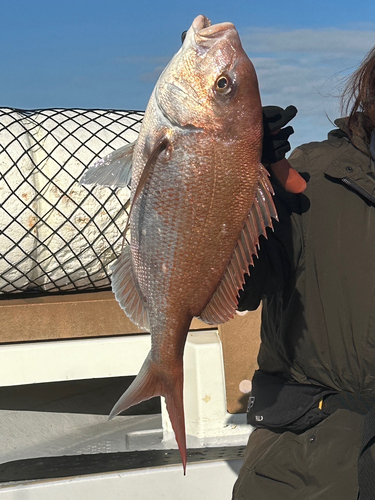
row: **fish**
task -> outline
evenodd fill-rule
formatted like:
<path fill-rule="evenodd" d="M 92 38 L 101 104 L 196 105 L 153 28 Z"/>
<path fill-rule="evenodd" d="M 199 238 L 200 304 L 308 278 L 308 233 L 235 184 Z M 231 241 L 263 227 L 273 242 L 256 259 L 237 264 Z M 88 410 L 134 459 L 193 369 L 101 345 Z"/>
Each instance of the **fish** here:
<path fill-rule="evenodd" d="M 268 172 L 261 163 L 263 123 L 261 103 L 256 72 L 242 45 L 234 25 L 229 22 L 214 24 L 205 16 L 199 15 L 193 21 L 180 48 L 161 74 L 151 95 L 137 140 L 113 152 L 90 167 L 82 177 L 81 183 L 120 186 L 131 184 L 129 219 L 125 232 L 130 231 L 130 244 L 125 244 L 112 272 L 112 289 L 119 304 L 131 320 L 139 327 L 151 333 L 151 349 L 136 378 L 111 410 L 111 418 L 132 406 L 155 396 L 164 397 L 186 474 L 187 457 L 183 397 L 183 352 L 191 321 L 195 317 L 214 325 L 226 322 L 235 315 L 239 291 L 258 251 L 260 234 L 266 236 L 266 228 L 273 225 L 272 219 L 277 219 Z"/>

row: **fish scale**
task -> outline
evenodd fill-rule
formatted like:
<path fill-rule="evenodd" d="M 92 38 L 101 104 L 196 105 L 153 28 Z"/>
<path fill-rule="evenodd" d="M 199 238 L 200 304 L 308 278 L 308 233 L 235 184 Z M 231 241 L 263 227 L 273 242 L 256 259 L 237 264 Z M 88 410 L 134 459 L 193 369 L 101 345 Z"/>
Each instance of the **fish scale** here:
<path fill-rule="evenodd" d="M 195 315 L 211 325 L 225 322 L 235 314 L 238 292 L 256 253 L 260 234 L 266 235 L 266 227 L 272 227 L 272 219 L 277 217 L 267 172 L 260 163 L 262 143 L 262 112 L 256 75 L 252 64 L 244 52 L 236 30 L 230 22 L 213 25 L 203 16 L 198 16 L 193 22 L 180 49 L 162 73 L 151 96 L 137 142 L 107 156 L 87 171 L 81 182 L 105 184 L 108 168 L 108 183 L 113 186 L 113 179 L 128 179 L 131 173 L 130 246 L 125 246 L 113 269 L 112 288 L 120 305 L 135 324 L 151 332 L 151 350 L 135 380 L 113 408 L 110 418 L 133 405 L 155 396 L 164 396 L 183 462 L 184 472 L 186 467 L 186 443 L 183 402 L 183 350 L 191 321 Z"/>

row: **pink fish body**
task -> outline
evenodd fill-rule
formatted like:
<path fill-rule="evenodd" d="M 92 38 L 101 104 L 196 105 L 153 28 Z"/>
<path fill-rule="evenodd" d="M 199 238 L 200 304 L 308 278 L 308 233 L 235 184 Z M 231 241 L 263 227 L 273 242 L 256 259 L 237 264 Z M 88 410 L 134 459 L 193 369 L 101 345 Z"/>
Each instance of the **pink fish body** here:
<path fill-rule="evenodd" d="M 236 312 L 238 291 L 242 286 L 261 234 L 265 234 L 266 226 L 272 226 L 271 218 L 276 216 L 268 175 L 260 162 L 262 143 L 262 112 L 255 70 L 243 49 L 237 32 L 231 22 L 213 25 L 203 16 L 198 16 L 193 22 L 180 49 L 160 76 L 149 102 L 137 142 L 113 153 L 88 170 L 81 182 L 124 186 L 131 176 L 130 246 L 125 246 L 113 270 L 112 287 L 117 300 L 133 322 L 151 332 L 152 348 L 137 377 L 112 410 L 111 417 L 144 400 L 159 395 L 164 396 L 185 469 L 186 465 L 186 445 L 183 400 L 183 351 L 192 317 L 198 317 L 211 325 L 228 321 Z"/>

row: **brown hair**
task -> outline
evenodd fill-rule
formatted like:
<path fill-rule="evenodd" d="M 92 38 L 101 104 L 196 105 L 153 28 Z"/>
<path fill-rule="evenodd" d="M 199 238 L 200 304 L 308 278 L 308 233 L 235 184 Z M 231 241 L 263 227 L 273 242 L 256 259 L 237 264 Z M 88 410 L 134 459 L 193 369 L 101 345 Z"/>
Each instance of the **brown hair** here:
<path fill-rule="evenodd" d="M 368 54 L 364 58 L 359 67 L 349 78 L 342 93 L 342 109 L 349 118 L 348 124 L 351 136 L 355 135 L 362 137 L 364 130 L 369 140 L 372 131 L 375 127 L 375 45 Z"/>

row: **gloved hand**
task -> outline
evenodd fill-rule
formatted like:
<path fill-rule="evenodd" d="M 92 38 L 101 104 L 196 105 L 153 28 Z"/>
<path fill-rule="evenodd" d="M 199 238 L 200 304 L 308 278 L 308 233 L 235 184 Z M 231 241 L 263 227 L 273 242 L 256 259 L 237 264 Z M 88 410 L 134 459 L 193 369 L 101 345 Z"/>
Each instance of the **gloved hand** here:
<path fill-rule="evenodd" d="M 266 106 L 262 108 L 263 112 L 263 125 L 264 133 L 263 140 L 262 163 L 270 164 L 275 163 L 285 158 L 285 155 L 291 148 L 290 144 L 288 140 L 290 135 L 294 133 L 293 126 L 284 127 L 288 122 L 294 118 L 297 113 L 297 108 L 291 105 L 284 110 L 283 108 L 276 106 Z"/>
<path fill-rule="evenodd" d="M 285 190 L 292 193 L 302 193 L 306 188 L 306 182 L 296 170 L 292 168 L 289 162 L 285 159 L 285 155 L 291 148 L 290 144 L 288 140 L 290 136 L 294 131 L 292 126 L 284 127 L 297 113 L 297 109 L 292 105 L 284 109 L 277 106 L 267 106 L 263 107 L 263 124 L 264 132 L 262 158 L 262 163 L 270 164 L 270 168 Z"/>

